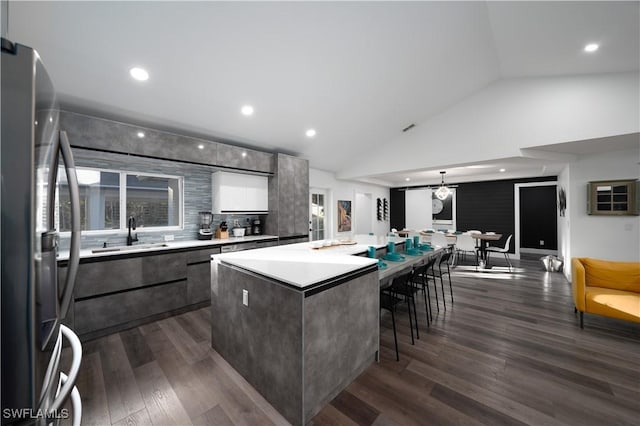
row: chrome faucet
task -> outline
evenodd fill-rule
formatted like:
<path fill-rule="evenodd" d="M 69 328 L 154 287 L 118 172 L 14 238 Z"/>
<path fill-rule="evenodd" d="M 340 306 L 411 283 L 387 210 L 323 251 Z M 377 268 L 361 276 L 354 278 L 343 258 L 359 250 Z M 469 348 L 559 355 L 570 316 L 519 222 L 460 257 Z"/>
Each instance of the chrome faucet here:
<path fill-rule="evenodd" d="M 136 221 L 134 217 L 130 216 L 128 220 L 128 227 L 127 246 L 131 246 L 133 243 L 138 241 L 137 235 L 136 233 L 133 237 L 132 234 L 131 230 L 136 230 Z"/>

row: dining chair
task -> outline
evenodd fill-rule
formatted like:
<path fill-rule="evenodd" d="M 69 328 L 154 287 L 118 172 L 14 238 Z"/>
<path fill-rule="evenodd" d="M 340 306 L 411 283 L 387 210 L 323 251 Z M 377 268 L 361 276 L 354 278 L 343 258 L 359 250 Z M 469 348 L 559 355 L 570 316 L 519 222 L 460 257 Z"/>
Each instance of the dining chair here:
<path fill-rule="evenodd" d="M 422 289 L 424 300 L 427 319 L 427 324 L 429 328 L 432 320 L 431 302 L 430 295 L 428 284 L 429 276 L 427 270 L 432 267 L 438 257 L 433 256 L 426 262 L 422 265 L 415 268 L 413 277 L 412 284 L 418 290 Z"/>
<path fill-rule="evenodd" d="M 509 272 L 511 272 L 512 266 L 509 256 L 510 242 L 512 238 L 513 234 L 510 234 L 506 241 L 505 246 L 503 247 L 490 246 L 486 248 L 487 256 L 488 258 L 490 253 L 502 253 L 504 256 L 506 261 L 507 261 L 509 269 Z M 488 260 L 487 258 L 487 262 L 488 264 Z"/>
<path fill-rule="evenodd" d="M 436 303 L 437 301 L 437 287 L 435 284 L 435 278 L 439 278 L 441 283 L 441 287 L 443 300 L 443 307 L 446 312 L 446 307 L 443 276 L 447 274 L 448 278 L 450 287 L 451 301 L 453 305 L 453 296 L 449 265 L 449 261 L 452 253 L 449 249 L 443 253 L 441 255 L 438 261 L 438 267 L 436 271 L 435 264 L 432 270 L 431 274 L 434 279 L 434 286 L 436 294 Z M 442 267 L 446 265 L 446 270 Z"/>
<path fill-rule="evenodd" d="M 401 275 L 394 278 L 390 286 L 382 290 L 385 293 L 394 297 L 402 296 L 406 299 L 409 316 L 412 344 L 415 344 L 413 329 L 412 308 L 413 306 L 413 314 L 415 318 L 416 334 L 416 338 L 419 339 L 419 331 L 417 321 L 417 316 L 415 304 L 415 294 L 417 290 L 412 284 L 414 271 L 412 270 L 407 273 Z"/>
<path fill-rule="evenodd" d="M 471 236 L 471 234 L 461 234 L 457 236 L 455 248 L 456 248 L 455 255 L 456 258 L 454 264 L 460 264 L 458 259 L 461 253 L 464 257 L 468 252 L 475 254 L 476 260 L 475 264 L 477 270 L 478 260 L 478 254 L 477 250 L 476 239 Z"/>
<path fill-rule="evenodd" d="M 432 234 L 431 241 L 431 245 L 434 246 L 443 247 L 447 248 L 449 245 L 449 243 L 445 234 L 440 232 L 437 232 Z"/>
<path fill-rule="evenodd" d="M 395 314 L 394 312 L 397 304 L 403 301 L 402 300 L 383 290 L 381 290 L 380 295 L 380 308 L 383 309 L 388 310 L 391 314 L 393 330 L 395 347 L 396 356 L 396 360 L 399 361 L 399 355 L 397 337 L 395 319 Z"/>

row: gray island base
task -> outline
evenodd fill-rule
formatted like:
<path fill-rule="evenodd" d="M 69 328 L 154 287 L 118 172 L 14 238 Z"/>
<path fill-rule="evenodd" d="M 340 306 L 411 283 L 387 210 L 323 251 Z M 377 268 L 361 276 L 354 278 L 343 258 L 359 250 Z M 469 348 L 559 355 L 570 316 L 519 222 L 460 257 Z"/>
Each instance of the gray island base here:
<path fill-rule="evenodd" d="M 300 287 L 229 263 L 214 257 L 212 264 L 212 346 L 293 425 L 304 425 L 376 359 L 379 342 L 379 282 L 377 264 L 360 265 L 348 272 L 304 287 Z M 248 306 L 243 304 L 243 291 L 248 291 Z"/>

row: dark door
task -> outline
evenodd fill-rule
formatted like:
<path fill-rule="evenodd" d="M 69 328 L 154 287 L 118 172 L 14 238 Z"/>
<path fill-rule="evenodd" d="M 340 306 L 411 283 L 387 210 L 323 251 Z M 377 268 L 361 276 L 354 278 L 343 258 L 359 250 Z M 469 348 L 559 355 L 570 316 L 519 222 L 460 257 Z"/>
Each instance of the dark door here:
<path fill-rule="evenodd" d="M 557 250 L 557 222 L 556 185 L 550 186 L 524 187 L 520 187 L 520 244 L 521 248 L 531 248 L 538 249 Z"/>

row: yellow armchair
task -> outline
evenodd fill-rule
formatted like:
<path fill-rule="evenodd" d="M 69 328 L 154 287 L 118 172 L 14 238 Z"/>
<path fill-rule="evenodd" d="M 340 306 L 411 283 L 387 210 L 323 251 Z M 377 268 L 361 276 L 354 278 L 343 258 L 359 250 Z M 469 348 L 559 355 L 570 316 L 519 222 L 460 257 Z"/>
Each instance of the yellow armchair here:
<path fill-rule="evenodd" d="M 583 329 L 583 316 L 584 312 L 640 323 L 640 262 L 617 262 L 586 258 L 572 258 L 572 291 L 576 310 L 580 312 L 580 325 Z"/>

